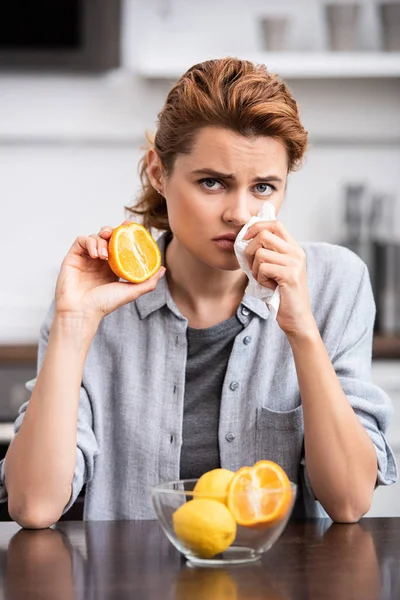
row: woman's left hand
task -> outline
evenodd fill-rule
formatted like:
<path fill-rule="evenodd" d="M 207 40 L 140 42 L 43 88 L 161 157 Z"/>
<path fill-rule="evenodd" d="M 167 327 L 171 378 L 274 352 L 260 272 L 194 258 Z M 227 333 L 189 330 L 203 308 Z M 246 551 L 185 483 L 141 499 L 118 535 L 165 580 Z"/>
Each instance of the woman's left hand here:
<path fill-rule="evenodd" d="M 304 251 L 291 236 L 280 221 L 259 221 L 251 226 L 244 237 L 244 240 L 251 240 L 244 253 L 252 270 L 253 277 L 263 286 L 272 289 L 280 285 L 280 305 L 277 317 L 277 321 L 282 330 L 289 336 L 301 335 L 310 331 L 310 327 L 315 328 L 316 324 L 311 310 L 306 271 L 306 257 Z"/>

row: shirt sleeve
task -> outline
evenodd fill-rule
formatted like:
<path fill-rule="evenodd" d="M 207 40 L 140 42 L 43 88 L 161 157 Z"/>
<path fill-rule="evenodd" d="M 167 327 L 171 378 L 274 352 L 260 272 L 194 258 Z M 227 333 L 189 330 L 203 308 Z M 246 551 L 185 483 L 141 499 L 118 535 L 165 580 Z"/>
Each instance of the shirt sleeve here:
<path fill-rule="evenodd" d="M 70 500 L 63 510 L 63 514 L 68 511 L 78 496 L 84 484 L 88 483 L 92 479 L 94 471 L 95 459 L 99 452 L 98 444 L 93 429 L 93 418 L 90 399 L 86 390 L 82 384 L 80 391 L 77 430 L 76 464 L 72 484 L 72 488 Z M 40 331 L 38 350 L 38 365 L 37 372 L 39 373 L 43 361 L 47 346 L 50 328 L 54 314 L 54 301 L 47 314 Z M 6 485 L 4 468 L 5 458 L 0 463 L 0 502 L 6 501 L 8 497 Z M 22 405 L 20 409 L 14 425 L 14 432 L 17 435 L 25 415 L 29 401 Z M 31 392 L 34 390 L 37 378 L 26 382 L 26 388 Z"/>
<path fill-rule="evenodd" d="M 375 305 L 367 267 L 362 261 L 358 259 L 358 287 L 348 315 L 344 315 L 344 328 L 342 336 L 332 360 L 333 365 L 343 390 L 355 413 L 373 442 L 377 454 L 378 472 L 377 485 L 388 485 L 394 483 L 397 479 L 397 469 L 395 459 L 386 439 L 385 435 L 393 410 L 391 401 L 385 392 L 371 382 L 371 370 L 373 329 L 375 317 Z"/>

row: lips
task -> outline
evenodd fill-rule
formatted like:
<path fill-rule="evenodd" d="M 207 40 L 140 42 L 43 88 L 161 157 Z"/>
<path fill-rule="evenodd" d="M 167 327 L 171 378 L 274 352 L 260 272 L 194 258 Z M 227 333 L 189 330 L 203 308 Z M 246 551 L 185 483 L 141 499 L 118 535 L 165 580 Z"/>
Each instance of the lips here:
<path fill-rule="evenodd" d="M 223 234 L 220 236 L 213 238 L 215 241 L 222 240 L 235 241 L 237 236 L 237 234 L 233 233 L 225 233 L 227 234 Z"/>
<path fill-rule="evenodd" d="M 214 238 L 213 239 L 214 244 L 221 250 L 225 252 L 233 253 L 235 241 L 237 237 L 237 234 L 233 232 L 228 232 L 226 233 Z"/>

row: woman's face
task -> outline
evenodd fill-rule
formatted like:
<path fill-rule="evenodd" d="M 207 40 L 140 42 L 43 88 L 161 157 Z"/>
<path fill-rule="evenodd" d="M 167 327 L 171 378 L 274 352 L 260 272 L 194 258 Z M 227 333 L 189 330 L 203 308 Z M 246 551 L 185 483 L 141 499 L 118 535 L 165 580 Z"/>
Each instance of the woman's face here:
<path fill-rule="evenodd" d="M 265 201 L 269 200 L 274 206 L 277 215 L 283 202 L 288 168 L 286 149 L 282 143 L 270 137 L 248 138 L 227 129 L 208 127 L 199 131 L 194 148 L 189 155 L 178 155 L 172 175 L 162 181 L 162 190 L 166 199 L 170 226 L 176 240 L 191 254 L 210 267 L 225 270 L 236 270 L 238 266 L 233 247 L 235 237 L 245 223 L 253 216 L 257 215 Z"/>

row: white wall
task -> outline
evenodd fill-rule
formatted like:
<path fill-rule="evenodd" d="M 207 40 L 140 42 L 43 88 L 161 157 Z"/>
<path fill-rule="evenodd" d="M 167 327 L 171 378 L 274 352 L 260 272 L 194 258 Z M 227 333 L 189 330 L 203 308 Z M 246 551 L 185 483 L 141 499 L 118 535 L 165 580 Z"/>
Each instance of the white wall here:
<path fill-rule="evenodd" d="M 0 74 L 0 222 L 3 229 L 0 239 L 2 282 L 0 286 L 0 341 L 34 341 L 51 296 L 58 267 L 76 235 L 95 231 L 103 224 L 115 225 L 124 218 L 123 206 L 133 200 L 138 186 L 137 164 L 146 128 L 154 128 L 155 119 L 171 83 L 167 81 L 148 81 L 135 75 L 135 68 L 144 54 L 192 52 L 194 48 L 218 55 L 247 52 L 260 46 L 255 17 L 265 11 L 266 1 L 229 2 L 225 0 L 205 0 L 197 4 L 180 0 L 152 0 L 145 3 L 135 0 L 125 0 L 123 51 L 123 68 L 110 74 L 91 76 Z M 393 192 L 400 190 L 400 79 L 376 79 L 372 80 L 294 80 L 288 82 L 298 100 L 304 124 L 310 132 L 311 148 L 303 171 L 292 175 L 282 217 L 297 239 L 336 241 L 341 238 L 341 187 L 347 181 L 365 181 L 376 190 Z M 295 16 L 290 43 L 293 48 L 321 50 L 326 43 L 320 1 L 290 2 L 282 0 L 279 5 Z M 380 44 L 371 2 L 367 2 L 360 45 L 367 50 L 375 50 Z M 400 231 L 399 215 L 396 228 Z"/>

